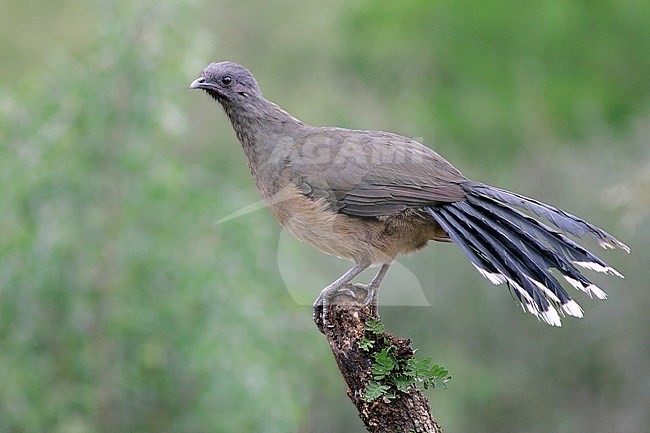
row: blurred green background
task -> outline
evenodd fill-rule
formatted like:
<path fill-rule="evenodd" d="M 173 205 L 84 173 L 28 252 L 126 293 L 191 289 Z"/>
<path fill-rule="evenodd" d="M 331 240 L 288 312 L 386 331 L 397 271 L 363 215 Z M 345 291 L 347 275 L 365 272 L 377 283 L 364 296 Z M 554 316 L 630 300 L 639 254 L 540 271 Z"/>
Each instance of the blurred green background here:
<path fill-rule="evenodd" d="M 544 326 L 515 306 L 505 288 L 490 286 L 454 246 L 437 245 L 401 262 L 417 277 L 432 307 L 382 307 L 386 328 L 400 336 L 413 338 L 419 353 L 447 366 L 454 378 L 446 391 L 429 393 L 435 415 L 447 432 L 650 432 L 650 267 L 648 262 L 650 202 L 650 3 L 631 0 L 526 2 L 337 0 L 323 4 L 286 0 L 274 2 L 224 0 L 47 2 L 3 0 L 0 12 L 0 432 L 280 432 L 365 432 L 349 400 L 325 340 L 312 323 L 310 305 L 297 305 L 278 272 L 279 226 L 265 209 L 216 225 L 221 218 L 258 200 L 242 152 L 221 109 L 202 93 L 188 91 L 188 85 L 210 61 L 229 59 L 244 64 L 256 75 L 267 97 L 307 123 L 392 131 L 418 138 L 447 157 L 469 177 L 541 199 L 589 219 L 629 244 L 633 253 L 603 252 L 599 255 L 627 276 L 626 280 L 590 274 L 611 296 L 605 303 L 576 294 L 587 315 L 583 320 L 566 319 L 561 329 Z M 305 272 L 304 285 L 315 297 L 319 290 Z"/>

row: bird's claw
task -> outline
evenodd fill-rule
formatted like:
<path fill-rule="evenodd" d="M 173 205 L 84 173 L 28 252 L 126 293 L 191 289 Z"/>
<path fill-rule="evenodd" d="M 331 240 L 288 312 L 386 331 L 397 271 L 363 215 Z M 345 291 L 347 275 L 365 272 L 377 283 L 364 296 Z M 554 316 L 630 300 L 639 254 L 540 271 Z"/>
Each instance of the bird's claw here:
<path fill-rule="evenodd" d="M 363 304 L 370 307 L 370 310 L 372 314 L 378 317 L 378 288 L 372 284 L 354 284 L 355 288 L 361 289 L 365 291 L 365 296 L 363 300 Z"/>
<path fill-rule="evenodd" d="M 313 320 L 317 325 L 322 324 L 323 327 L 332 328 L 333 326 L 329 321 L 328 317 L 329 315 L 329 308 L 331 303 L 331 299 L 340 291 L 338 290 L 329 290 L 325 289 L 320 293 L 313 306 Z"/>
<path fill-rule="evenodd" d="M 333 326 L 329 321 L 329 310 L 332 299 L 339 295 L 347 296 L 364 305 L 369 307 L 372 315 L 378 318 L 378 291 L 376 286 L 372 284 L 358 284 L 349 284 L 334 290 L 323 290 L 318 297 L 313 305 L 313 319 L 317 326 L 332 328 Z"/>
<path fill-rule="evenodd" d="M 331 300 L 337 296 L 342 295 L 347 296 L 355 300 L 359 300 L 356 290 L 357 286 L 362 286 L 364 285 L 346 285 L 335 290 L 325 289 L 320 293 L 313 305 L 313 320 L 318 326 L 320 322 L 323 327 L 332 328 L 333 326 L 329 321 L 329 308 L 331 304 Z M 364 304 L 367 305 L 367 303 L 364 299 Z M 365 291 L 365 285 L 363 288 Z"/>

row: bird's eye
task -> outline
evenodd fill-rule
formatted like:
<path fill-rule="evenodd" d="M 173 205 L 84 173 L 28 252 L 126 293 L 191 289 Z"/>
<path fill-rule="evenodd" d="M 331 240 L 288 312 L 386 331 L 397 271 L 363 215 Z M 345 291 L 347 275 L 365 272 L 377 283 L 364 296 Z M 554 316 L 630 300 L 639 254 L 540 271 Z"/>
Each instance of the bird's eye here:
<path fill-rule="evenodd" d="M 221 80 L 223 85 L 228 86 L 232 83 L 232 78 L 229 76 L 223 76 Z"/>

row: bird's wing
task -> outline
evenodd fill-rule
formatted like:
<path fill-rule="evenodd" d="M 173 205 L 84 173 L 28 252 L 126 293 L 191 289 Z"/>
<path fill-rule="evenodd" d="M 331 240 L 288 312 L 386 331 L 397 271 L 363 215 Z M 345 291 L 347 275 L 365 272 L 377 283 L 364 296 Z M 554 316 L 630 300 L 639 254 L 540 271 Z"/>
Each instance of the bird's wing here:
<path fill-rule="evenodd" d="M 371 131 L 358 131 L 335 128 L 317 128 L 297 146 L 291 162 L 292 180 L 303 194 L 313 199 L 323 198 L 329 202 L 333 211 L 363 217 L 385 216 L 411 208 L 416 208 L 438 203 L 462 201 L 466 194 L 460 184 L 468 180 L 447 161 L 431 149 L 411 139 L 390 133 Z"/>

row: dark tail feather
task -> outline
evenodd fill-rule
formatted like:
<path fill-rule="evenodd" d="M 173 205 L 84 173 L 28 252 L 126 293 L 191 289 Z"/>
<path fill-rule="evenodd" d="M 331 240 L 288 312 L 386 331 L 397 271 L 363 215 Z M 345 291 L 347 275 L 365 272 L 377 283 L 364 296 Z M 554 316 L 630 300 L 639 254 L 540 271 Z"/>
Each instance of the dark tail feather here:
<path fill-rule="evenodd" d="M 473 195 L 492 198 L 499 202 L 505 203 L 528 210 L 537 215 L 545 218 L 561 230 L 578 237 L 582 237 L 586 234 L 593 236 L 602 248 L 609 249 L 620 248 L 629 253 L 630 251 L 629 247 L 601 229 L 566 212 L 525 196 L 475 182 L 467 182 L 463 187 L 468 194 Z"/>
<path fill-rule="evenodd" d="M 547 219 L 560 229 L 576 236 L 593 235 L 604 248 L 619 247 L 629 252 L 628 247 L 600 229 L 567 213 L 547 205 L 507 191 L 492 188 L 482 184 L 468 182 L 464 187 L 467 193 L 466 201 L 432 206 L 426 210 L 461 248 L 479 272 L 494 284 L 507 283 L 515 296 L 527 310 L 550 325 L 562 326 L 558 312 L 582 318 L 583 311 L 564 289 L 549 270 L 554 269 L 575 288 L 602 299 L 607 295 L 580 273 L 574 264 L 597 271 L 610 273 L 622 277 L 617 271 L 560 232 L 509 206 L 517 206 Z"/>

